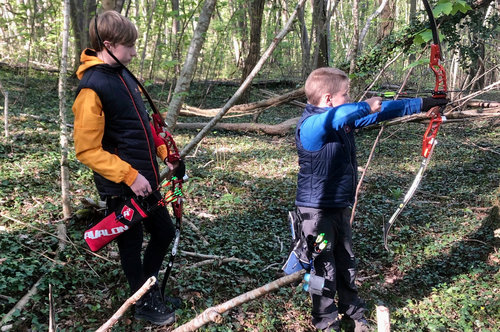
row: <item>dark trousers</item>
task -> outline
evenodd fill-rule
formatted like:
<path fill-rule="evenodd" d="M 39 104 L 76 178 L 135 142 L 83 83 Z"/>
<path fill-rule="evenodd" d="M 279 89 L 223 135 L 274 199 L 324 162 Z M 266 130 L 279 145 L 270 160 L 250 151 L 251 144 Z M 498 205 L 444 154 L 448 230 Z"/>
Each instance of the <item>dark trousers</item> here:
<path fill-rule="evenodd" d="M 356 275 L 355 258 L 352 248 L 352 230 L 350 224 L 351 208 L 318 209 L 302 207 L 298 207 L 303 218 L 302 229 L 302 237 L 315 239 L 319 233 L 324 233 L 329 245 L 314 259 L 311 274 L 325 278 L 330 289 L 321 295 L 312 294 L 312 313 L 314 326 L 319 329 L 325 329 L 329 327 L 338 328 L 339 324 L 338 318 L 339 312 L 347 315 L 354 319 L 362 318 L 365 310 L 365 302 L 359 298 L 355 282 Z M 335 293 L 338 293 L 338 309 L 335 301 Z"/>
<path fill-rule="evenodd" d="M 175 229 L 168 212 L 165 207 L 161 207 L 149 213 L 148 217 L 139 222 L 116 238 L 119 250 L 122 268 L 128 281 L 132 294 L 140 288 L 149 277 L 154 276 L 158 278 L 158 274 L 169 246 L 175 235 Z M 122 198 L 107 198 L 107 207 L 108 211 L 112 211 L 125 200 Z M 143 260 L 141 257 L 143 241 L 144 228 L 150 233 L 150 240 L 145 248 Z"/>

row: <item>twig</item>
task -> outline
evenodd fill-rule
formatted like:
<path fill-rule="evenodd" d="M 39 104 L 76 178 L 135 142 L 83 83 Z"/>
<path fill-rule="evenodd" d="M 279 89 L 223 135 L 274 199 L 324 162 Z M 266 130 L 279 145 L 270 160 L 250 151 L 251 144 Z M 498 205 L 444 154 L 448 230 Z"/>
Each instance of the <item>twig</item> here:
<path fill-rule="evenodd" d="M 364 168 L 363 172 L 356 188 L 355 199 L 352 209 L 351 214 L 350 221 L 350 225 L 352 226 L 358 201 L 358 197 L 361 186 L 365 175 L 371 162 L 376 147 L 379 141 L 384 129 L 384 125 L 382 125 L 376 138 L 373 144 L 371 149 L 370 154 Z"/>
<path fill-rule="evenodd" d="M 186 219 L 184 219 L 183 222 L 184 222 L 195 231 L 196 234 L 200 237 L 203 242 L 204 245 L 208 246 L 209 244 L 209 243 L 205 237 L 203 236 L 201 232 L 195 224 L 190 221 Z"/>
<path fill-rule="evenodd" d="M 199 262 L 189 266 L 182 268 L 185 269 L 190 269 L 199 267 L 204 265 L 208 265 L 213 263 L 217 263 L 220 265 L 224 263 L 234 262 L 238 262 L 248 264 L 250 263 L 250 261 L 234 257 L 228 257 L 230 258 L 214 259 L 210 259 Z"/>
<path fill-rule="evenodd" d="M 59 236 L 32 225 L 21 221 L 12 217 L 9 216 L 2 213 L 0 213 L 0 217 L 3 217 L 7 219 L 23 225 L 34 229 L 40 232 L 51 236 L 57 238 L 61 241 L 63 241 L 69 243 L 80 253 L 78 250 L 78 247 L 82 248 L 86 252 L 106 261 L 115 264 L 117 264 L 117 262 L 110 260 L 105 257 L 93 252 L 90 250 L 76 244 L 67 237 L 65 238 L 67 239 L 62 239 L 61 240 Z"/>
<path fill-rule="evenodd" d="M 55 315 L 54 306 L 52 289 L 52 285 L 50 283 L 49 285 L 49 322 L 48 331 L 51 332 L 55 332 Z"/>
<path fill-rule="evenodd" d="M 194 331 L 197 329 L 210 322 L 220 323 L 222 321 L 221 314 L 231 309 L 244 303 L 279 289 L 281 287 L 294 282 L 301 280 L 305 271 L 301 270 L 293 274 L 283 277 L 254 290 L 250 291 L 217 306 L 208 308 L 202 313 L 189 322 L 175 329 L 173 332 L 181 332 Z"/>
<path fill-rule="evenodd" d="M 269 265 L 262 269 L 262 272 L 267 270 L 275 266 L 278 266 L 282 264 L 280 263 L 273 263 Z"/>
<path fill-rule="evenodd" d="M 470 100 L 488 91 L 493 90 L 496 86 L 500 85 L 500 81 L 497 81 L 487 86 L 481 90 L 474 92 L 468 95 L 452 102 L 459 105 L 454 107 L 453 108 L 445 113 L 445 116 L 448 116 L 452 111 L 461 107 L 465 104 Z"/>
<path fill-rule="evenodd" d="M 471 145 L 479 149 L 484 151 L 488 151 L 493 153 L 498 154 L 500 155 L 500 152 L 498 152 L 492 149 L 486 147 L 482 147 L 474 143 L 467 138 L 466 141 L 466 143 Z"/>
<path fill-rule="evenodd" d="M 183 255 L 194 257 L 202 258 L 207 259 L 222 259 L 227 257 L 222 256 L 206 254 L 200 254 L 198 253 L 181 250 L 180 253 Z"/>
<path fill-rule="evenodd" d="M 156 278 L 153 276 L 148 279 L 141 288 L 128 299 L 124 303 L 107 322 L 97 329 L 96 332 L 101 332 L 108 331 L 123 315 L 130 306 L 136 303 L 156 282 Z"/>
<path fill-rule="evenodd" d="M 377 75 L 373 80 L 371 84 L 367 87 L 362 95 L 358 100 L 359 101 L 360 101 L 365 97 L 367 93 L 375 84 L 389 66 L 397 60 L 403 53 L 402 52 L 398 54 L 388 62 L 386 64 L 380 71 Z"/>

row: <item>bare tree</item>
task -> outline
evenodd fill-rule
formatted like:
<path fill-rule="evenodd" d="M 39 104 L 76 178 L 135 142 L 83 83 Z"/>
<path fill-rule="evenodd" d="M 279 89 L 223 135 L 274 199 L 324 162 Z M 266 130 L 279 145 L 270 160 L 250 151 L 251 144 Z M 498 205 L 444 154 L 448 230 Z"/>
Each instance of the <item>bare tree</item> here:
<path fill-rule="evenodd" d="M 185 94 L 188 90 L 196 68 L 199 55 L 205 39 L 205 34 L 208 29 L 213 12 L 215 8 L 216 0 L 206 0 L 203 7 L 187 54 L 185 62 L 175 88 L 173 97 L 170 103 L 166 119 L 167 124 L 170 130 L 174 129 L 176 124 L 178 115 L 185 97 Z"/>
<path fill-rule="evenodd" d="M 263 0 L 252 0 L 250 8 L 250 45 L 246 59 L 245 59 L 241 82 L 243 82 L 255 66 L 260 56 L 260 49 L 262 20 L 265 1 Z M 249 96 L 249 90 L 247 90 L 242 96 L 238 102 L 247 103 Z"/>
<path fill-rule="evenodd" d="M 71 208 L 69 190 L 69 178 L 68 155 L 68 144 L 66 120 L 66 97 L 67 75 L 68 42 L 69 38 L 69 25 L 70 7 L 69 0 L 64 0 L 63 5 L 63 21 L 64 19 L 62 34 L 62 49 L 58 89 L 59 99 L 60 127 L 61 160 L 61 183 L 62 197 L 63 213 L 64 219 L 58 227 L 59 235 L 65 237 L 66 234 L 64 220 L 69 219 L 71 214 Z M 59 242 L 62 244 L 65 242 L 61 241 Z"/>
<path fill-rule="evenodd" d="M 205 136 L 217 123 L 235 103 L 251 83 L 253 79 L 260 70 L 265 62 L 281 41 L 292 28 L 292 24 L 297 16 L 298 11 L 304 4 L 306 0 L 299 0 L 296 8 L 283 28 L 275 37 L 270 45 L 263 54 L 252 71 L 247 78 L 221 110 L 197 135 L 189 144 L 184 147 L 180 154 L 184 156 L 198 144 Z"/>
<path fill-rule="evenodd" d="M 313 64 L 312 68 L 316 68 L 328 66 L 329 54 L 327 36 L 326 30 L 327 24 L 327 0 L 314 0 L 313 5 L 313 26 L 312 30 L 315 37 L 310 39 L 315 41 L 315 45 L 313 59 Z"/>
<path fill-rule="evenodd" d="M 355 72 L 356 68 L 356 60 L 358 55 L 359 39 L 359 0 L 352 0 L 352 33 L 353 35 L 351 43 L 351 47 L 348 58 L 350 65 L 349 73 L 351 74 Z"/>
<path fill-rule="evenodd" d="M 90 19 L 94 16 L 96 8 L 96 0 L 70 0 L 70 12 L 72 29 L 74 34 L 74 40 L 75 58 L 73 63 L 74 65 L 73 71 L 76 71 L 76 67 L 78 66 L 81 52 L 86 48 L 90 46 L 89 43 L 88 26 L 89 28 Z"/>

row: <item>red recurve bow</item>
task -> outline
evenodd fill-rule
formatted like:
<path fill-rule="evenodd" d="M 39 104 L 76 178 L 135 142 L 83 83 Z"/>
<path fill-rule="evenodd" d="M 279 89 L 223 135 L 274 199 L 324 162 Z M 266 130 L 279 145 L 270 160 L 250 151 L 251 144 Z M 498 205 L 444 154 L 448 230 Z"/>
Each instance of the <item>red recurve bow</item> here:
<path fill-rule="evenodd" d="M 416 191 L 423 177 L 424 172 L 428 165 L 434 148 L 437 143 L 436 137 L 441 124 L 446 118 L 439 113 L 431 119 L 423 137 L 422 154 L 422 161 L 420 167 L 412 184 L 401 203 L 388 222 L 384 224 L 384 246 L 389 252 L 388 243 L 388 235 L 391 227 Z M 444 67 L 441 65 L 442 59 L 439 36 L 434 16 L 431 7 L 427 0 L 422 0 L 426 11 L 428 15 L 433 38 L 433 42 L 431 45 L 431 52 L 429 66 L 435 75 L 435 86 L 432 95 L 433 98 L 446 98 L 447 94 L 447 88 L 446 73 Z"/>

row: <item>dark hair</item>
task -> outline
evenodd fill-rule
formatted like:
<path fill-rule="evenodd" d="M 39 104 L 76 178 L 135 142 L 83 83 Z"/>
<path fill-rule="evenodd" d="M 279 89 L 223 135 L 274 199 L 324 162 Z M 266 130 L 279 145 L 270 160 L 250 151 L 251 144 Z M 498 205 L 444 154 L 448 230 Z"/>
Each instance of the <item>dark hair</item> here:
<path fill-rule="evenodd" d="M 115 11 L 110 10 L 102 13 L 97 16 L 97 28 L 101 43 L 96 33 L 96 27 L 95 23 L 96 17 L 92 18 L 89 27 L 90 44 L 92 48 L 97 51 L 102 51 L 103 47 L 102 43 L 106 40 L 113 44 L 119 44 L 127 46 L 133 46 L 138 36 L 137 30 L 134 24 L 127 18 Z"/>

